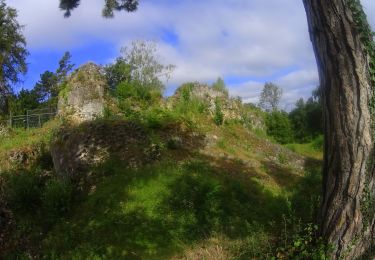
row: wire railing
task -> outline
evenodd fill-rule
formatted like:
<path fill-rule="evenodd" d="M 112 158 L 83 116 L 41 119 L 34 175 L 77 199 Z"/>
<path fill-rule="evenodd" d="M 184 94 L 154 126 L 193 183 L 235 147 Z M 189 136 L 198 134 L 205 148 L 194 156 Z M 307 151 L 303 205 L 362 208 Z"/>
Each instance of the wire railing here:
<path fill-rule="evenodd" d="M 44 108 L 42 109 L 27 110 L 25 114 L 26 115 L 19 115 L 13 116 L 11 113 L 8 119 L 0 120 L 0 126 L 6 126 L 10 128 L 25 128 L 25 129 L 42 127 L 44 124 L 54 118 L 57 114 L 56 109 L 50 108 Z"/>

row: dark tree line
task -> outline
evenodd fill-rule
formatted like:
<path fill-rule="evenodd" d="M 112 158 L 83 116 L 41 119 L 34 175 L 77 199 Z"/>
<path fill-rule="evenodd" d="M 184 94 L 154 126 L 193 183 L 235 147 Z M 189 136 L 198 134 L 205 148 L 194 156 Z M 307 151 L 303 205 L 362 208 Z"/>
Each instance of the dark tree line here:
<path fill-rule="evenodd" d="M 57 106 L 58 99 L 58 95 L 61 87 L 69 72 L 73 69 L 74 65 L 71 62 L 71 56 L 69 52 L 66 52 L 63 56 L 59 62 L 59 66 L 55 72 L 47 71 L 41 74 L 39 80 L 31 90 L 23 89 L 18 93 L 9 95 L 7 98 L 9 106 L 9 110 L 14 114 L 23 114 L 26 110 L 30 110 L 45 107 L 51 107 L 53 108 Z"/>

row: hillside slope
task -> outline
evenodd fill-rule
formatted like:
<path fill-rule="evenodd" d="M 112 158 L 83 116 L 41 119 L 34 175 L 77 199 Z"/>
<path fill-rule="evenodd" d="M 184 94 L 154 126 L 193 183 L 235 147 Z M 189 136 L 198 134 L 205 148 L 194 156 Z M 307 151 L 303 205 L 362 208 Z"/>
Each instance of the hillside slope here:
<path fill-rule="evenodd" d="M 239 99 L 229 97 L 227 93 L 199 83 L 183 84 L 171 98 L 165 99 L 154 90 L 121 82 L 115 91 L 108 89 L 98 66 L 87 65 L 76 71 L 70 76 L 60 94 L 59 110 L 60 118 L 50 122 L 41 129 L 26 130 L 14 129 L 0 139 L 0 258 L 93 259 L 268 259 L 275 255 L 278 259 L 302 252 L 308 256 L 315 229 L 311 226 L 320 194 L 320 165 L 321 151 L 312 149 L 310 145 L 291 144 L 282 146 L 271 141 L 264 132 L 264 112 L 250 105 L 243 105 Z"/>
<path fill-rule="evenodd" d="M 97 163 L 90 162 L 84 167 L 74 169 L 75 177 L 67 198 L 65 185 L 50 188 L 49 183 L 55 179 L 50 163 L 41 164 L 36 160 L 38 173 L 34 174 L 35 165 L 31 165 L 19 172 L 20 167 L 2 175 L 16 174 L 21 179 L 23 174 L 30 174 L 36 177 L 42 191 L 35 195 L 32 190 L 26 203 L 35 203 L 35 207 L 21 209 L 25 199 L 19 194 L 7 205 L 14 211 L 15 221 L 13 239 L 18 239 L 28 233 L 27 237 L 10 247 L 12 253 L 61 258 L 108 258 L 151 259 L 180 258 L 197 259 L 201 254 L 212 259 L 229 258 L 247 259 L 251 257 L 268 258 L 274 252 L 274 248 L 282 238 L 285 221 L 311 221 L 319 182 L 319 173 L 310 171 L 319 161 L 301 156 L 254 133 L 239 123 L 230 123 L 218 126 L 208 120 L 192 128 L 181 122 L 171 122 L 159 128 L 148 128 L 139 124 L 136 135 L 133 128 L 126 128 L 128 121 L 111 119 L 92 121 L 63 131 L 64 142 L 71 154 L 77 155 L 75 149 L 100 145 L 113 148 Z M 44 139 L 34 131 L 23 135 L 40 136 L 41 140 L 34 143 L 17 144 L 16 150 L 29 150 Z M 88 143 L 79 143 L 83 136 L 87 136 Z M 1 143 L 7 149 L 9 140 Z M 40 174 L 47 180 L 40 181 Z M 46 129 L 40 129 L 38 133 L 43 133 Z"/>

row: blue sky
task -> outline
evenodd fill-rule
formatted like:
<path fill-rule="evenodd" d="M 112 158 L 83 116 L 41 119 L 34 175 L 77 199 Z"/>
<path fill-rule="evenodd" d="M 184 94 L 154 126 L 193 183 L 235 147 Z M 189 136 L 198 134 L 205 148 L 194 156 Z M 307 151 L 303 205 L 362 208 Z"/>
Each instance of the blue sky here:
<path fill-rule="evenodd" d="M 117 13 L 114 19 L 105 19 L 100 16 L 104 0 L 81 0 L 81 7 L 73 11 L 69 19 L 63 18 L 63 14 L 58 8 L 59 0 L 6 0 L 7 4 L 18 9 L 20 23 L 25 25 L 24 31 L 30 53 L 29 62 L 29 71 L 25 78 L 23 85 L 17 87 L 31 88 L 45 70 L 55 71 L 58 61 L 65 51 L 70 51 L 73 57 L 73 61 L 77 66 L 90 61 L 105 65 L 119 55 L 122 46 L 128 46 L 134 40 L 154 40 L 158 42 L 159 48 L 158 55 L 164 63 L 178 66 L 167 84 L 166 94 L 171 95 L 177 86 L 188 81 L 212 82 L 219 76 L 224 78 L 232 96 L 241 96 L 244 101 L 256 102 L 265 81 L 273 81 L 283 88 L 282 108 L 289 110 L 299 97 L 309 97 L 313 88 L 319 84 L 314 56 L 308 34 L 307 25 L 302 0 L 146 0 L 141 0 L 139 10 L 134 13 Z M 375 27 L 375 0 L 362 0 L 371 24 Z"/>

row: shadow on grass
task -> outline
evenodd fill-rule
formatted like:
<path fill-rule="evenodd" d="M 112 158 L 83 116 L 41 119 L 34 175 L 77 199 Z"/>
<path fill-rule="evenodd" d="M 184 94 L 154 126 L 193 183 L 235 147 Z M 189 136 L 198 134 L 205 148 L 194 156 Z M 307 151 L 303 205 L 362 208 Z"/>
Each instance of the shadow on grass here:
<path fill-rule="evenodd" d="M 57 255 L 67 257 L 90 258 L 96 257 L 145 259 L 167 257 L 177 253 L 187 245 L 191 245 L 216 234 L 223 234 L 232 239 L 244 238 L 260 230 L 267 230 L 280 229 L 278 223 L 287 210 L 287 202 L 285 198 L 273 194 L 264 189 L 259 183 L 248 178 L 244 181 L 238 180 L 235 175 L 227 175 L 210 166 L 209 159 L 213 160 L 216 158 L 203 158 L 179 165 L 174 162 L 168 162 L 143 168 L 137 171 L 124 171 L 120 164 L 116 170 L 113 165 L 104 167 L 111 167 L 114 173 L 97 186 L 96 191 L 89 195 L 83 203 L 75 208 L 73 215 L 57 226 L 44 242 L 45 254 L 50 257 Z"/>
<path fill-rule="evenodd" d="M 150 165 L 143 166 L 136 170 L 127 169 L 127 163 L 116 160 L 108 160 L 91 171 L 101 177 L 93 179 L 87 192 L 68 212 L 56 219 L 54 224 L 37 241 L 33 241 L 42 258 L 58 258 L 93 259 L 98 258 L 121 259 L 166 259 L 181 252 L 187 246 L 193 245 L 216 234 L 221 234 L 232 239 L 244 239 L 259 232 L 266 232 L 270 234 L 270 242 L 275 241 L 274 236 L 279 234 L 283 226 L 283 216 L 291 213 L 289 197 L 268 191 L 262 183 L 262 178 L 252 166 L 246 165 L 235 159 L 225 159 L 199 154 L 199 150 L 204 144 L 202 136 L 179 132 L 174 128 L 172 134 L 183 137 L 183 148 L 167 152 L 174 155 L 162 161 L 155 161 Z M 292 180 L 294 190 L 291 200 L 295 211 L 305 211 L 309 206 L 308 194 L 315 192 L 316 174 L 312 179 L 307 175 L 297 180 Z M 271 177 L 276 179 L 279 184 L 290 188 L 286 182 L 296 175 L 286 168 L 278 176 L 275 168 Z M 260 242 L 255 246 L 257 250 L 243 255 L 243 259 L 254 257 L 263 257 L 270 249 Z M 100 127 L 91 127 L 102 132 L 106 127 L 101 123 Z M 164 142 L 169 136 L 164 129 L 164 136 L 160 135 Z M 38 215 L 42 224 L 44 208 Z M 302 218 L 307 217 L 303 214 L 297 215 Z"/>

